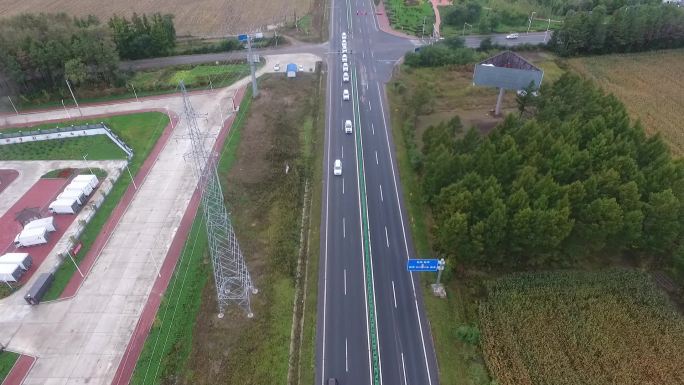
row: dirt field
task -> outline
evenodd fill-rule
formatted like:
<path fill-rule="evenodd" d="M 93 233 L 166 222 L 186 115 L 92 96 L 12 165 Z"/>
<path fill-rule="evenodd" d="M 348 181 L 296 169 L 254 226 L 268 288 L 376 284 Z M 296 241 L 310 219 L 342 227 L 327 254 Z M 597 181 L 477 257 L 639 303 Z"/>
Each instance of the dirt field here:
<path fill-rule="evenodd" d="M 94 14 L 104 21 L 114 14 L 129 16 L 135 11 L 139 14 L 160 12 L 175 14 L 175 23 L 178 36 L 188 36 L 214 37 L 242 33 L 255 30 L 260 27 L 283 22 L 292 22 L 295 14 L 298 18 L 309 12 L 313 0 L 251 0 L 247 3 L 235 0 L 204 0 L 194 1 L 172 0 L 114 1 L 104 2 L 100 0 L 66 0 L 56 1 L 30 0 L 0 0 L 0 18 L 23 13 L 45 12 L 50 13 L 64 12 L 71 15 L 83 16 Z"/>
<path fill-rule="evenodd" d="M 684 153 L 684 130 L 681 123 L 681 114 L 684 109 L 684 80 L 682 63 L 684 63 L 684 50 L 670 50 L 658 52 L 649 52 L 638 54 L 610 55 L 572 59 L 568 61 L 572 69 L 595 82 L 606 91 L 615 94 L 626 106 L 633 118 L 640 119 L 649 134 L 659 132 L 675 154 L 681 157 Z"/>

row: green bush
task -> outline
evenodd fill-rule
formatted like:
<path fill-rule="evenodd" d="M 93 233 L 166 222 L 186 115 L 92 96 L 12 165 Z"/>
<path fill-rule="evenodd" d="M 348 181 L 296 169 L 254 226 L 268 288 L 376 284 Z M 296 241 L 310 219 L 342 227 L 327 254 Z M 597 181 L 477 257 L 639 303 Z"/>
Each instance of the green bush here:
<path fill-rule="evenodd" d="M 480 330 L 476 326 L 462 325 L 457 328 L 456 333 L 457 338 L 461 341 L 468 344 L 473 345 L 478 345 L 480 340 Z"/>

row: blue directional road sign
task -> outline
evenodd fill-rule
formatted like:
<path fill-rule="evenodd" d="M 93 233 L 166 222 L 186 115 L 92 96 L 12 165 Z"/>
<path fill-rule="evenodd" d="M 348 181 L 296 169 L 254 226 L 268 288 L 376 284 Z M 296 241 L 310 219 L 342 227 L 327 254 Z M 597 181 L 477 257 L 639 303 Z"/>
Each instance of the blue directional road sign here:
<path fill-rule="evenodd" d="M 244 42 L 248 40 L 248 35 L 246 34 L 240 34 L 242 35 L 238 35 L 238 39 L 240 42 Z"/>
<path fill-rule="evenodd" d="M 439 260 L 435 259 L 409 259 L 407 263 L 407 270 L 410 271 L 415 272 L 438 271 Z"/>

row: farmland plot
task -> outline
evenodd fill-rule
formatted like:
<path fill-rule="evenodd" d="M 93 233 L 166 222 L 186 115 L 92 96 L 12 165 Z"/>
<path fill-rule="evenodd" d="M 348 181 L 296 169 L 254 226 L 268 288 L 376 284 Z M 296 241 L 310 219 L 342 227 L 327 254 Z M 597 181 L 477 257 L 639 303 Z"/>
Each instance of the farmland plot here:
<path fill-rule="evenodd" d="M 606 91 L 615 94 L 626 106 L 633 118 L 640 119 L 649 134 L 659 133 L 670 146 L 674 154 L 680 156 L 684 155 L 684 130 L 681 123 L 681 114 L 684 109 L 684 78 L 683 73 L 684 49 L 634 54 L 607 55 L 570 59 L 568 62 L 572 68 L 583 76 L 593 80 Z"/>
<path fill-rule="evenodd" d="M 174 0 L 109 1 L 93 0 L 63 0 L 59 1 L 27 0 L 0 0 L 0 17 L 8 17 L 23 13 L 65 13 L 76 16 L 96 15 L 104 22 L 111 16 L 115 14 L 129 17 L 135 12 L 139 14 L 160 12 L 174 14 L 177 35 L 184 36 L 216 37 L 248 32 L 260 27 L 292 20 L 295 14 L 299 18 L 310 11 L 312 0 L 251 0 L 247 2 L 232 0 L 200 0 L 196 1 Z"/>
<path fill-rule="evenodd" d="M 482 331 L 482 346 L 490 372 L 500 385 L 552 384 L 557 385 L 583 384 L 587 385 L 684 384 L 684 319 L 645 273 L 631 270 L 610 270 L 601 272 L 566 272 L 523 274 L 497 280 L 489 283 L 487 300 L 480 305 L 480 323 Z"/>

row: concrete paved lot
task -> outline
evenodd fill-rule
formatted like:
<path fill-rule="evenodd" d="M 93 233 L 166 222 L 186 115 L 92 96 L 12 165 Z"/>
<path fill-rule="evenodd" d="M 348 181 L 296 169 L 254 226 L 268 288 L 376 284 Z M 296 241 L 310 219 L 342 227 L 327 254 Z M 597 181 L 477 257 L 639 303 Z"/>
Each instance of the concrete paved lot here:
<path fill-rule="evenodd" d="M 110 384 L 149 294 L 162 261 L 168 250 L 196 185 L 190 162 L 183 160 L 190 148 L 185 121 L 181 121 L 174 129 L 174 137 L 168 142 L 115 229 L 92 270 L 77 295 L 73 299 L 31 307 L 17 303 L 0 302 L 0 342 L 10 350 L 37 356 L 38 360 L 26 379 L 25 384 Z M 246 82 L 241 80 L 237 86 L 212 92 L 194 94 L 191 99 L 197 113 L 206 114 L 206 119 L 197 120 L 201 130 L 209 133 L 207 146 L 211 146 L 221 124 L 221 118 L 228 116 L 234 90 Z M 82 108 L 84 115 L 119 113 L 144 109 L 166 109 L 181 114 L 183 101 L 176 95 L 169 97 L 117 103 Z M 64 110 L 40 112 L 18 116 L 5 116 L 5 125 L 24 124 L 38 121 L 65 118 Z M 267 64 L 259 73 L 267 72 L 268 64 L 280 59 L 267 59 Z"/>

